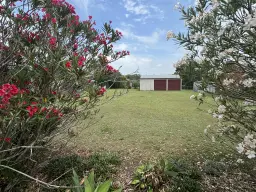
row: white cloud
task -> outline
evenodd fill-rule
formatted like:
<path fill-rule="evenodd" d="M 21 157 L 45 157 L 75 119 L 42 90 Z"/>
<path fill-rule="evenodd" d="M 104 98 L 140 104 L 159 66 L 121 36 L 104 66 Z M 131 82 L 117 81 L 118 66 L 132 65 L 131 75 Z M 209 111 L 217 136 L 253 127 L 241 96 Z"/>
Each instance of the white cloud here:
<path fill-rule="evenodd" d="M 141 71 L 141 70 L 144 71 L 152 64 L 152 60 L 150 57 L 140 56 L 131 55 L 129 56 L 125 56 L 127 57 L 118 60 L 112 63 L 113 64 L 111 65 L 117 69 L 121 68 L 120 69 L 121 73 L 126 74 L 134 73 L 134 72 L 138 70 Z"/>
<path fill-rule="evenodd" d="M 134 28 L 135 26 L 131 24 L 123 22 L 121 22 L 120 25 L 125 28 Z"/>
<path fill-rule="evenodd" d="M 117 50 L 118 51 L 127 50 L 129 46 L 127 45 L 129 44 L 122 43 L 120 44 L 119 44 L 114 47 L 116 51 Z"/>
<path fill-rule="evenodd" d="M 158 64 L 155 66 L 160 67 L 162 66 L 162 64 Z"/>
<path fill-rule="evenodd" d="M 147 36 L 142 36 L 134 34 L 129 28 L 125 29 L 123 29 L 117 28 L 117 30 L 121 31 L 124 37 L 125 38 L 129 39 L 136 40 L 139 42 L 146 44 L 154 44 L 158 42 L 161 36 L 165 34 L 166 32 L 164 30 L 156 29 L 156 31 L 154 31 L 151 35 Z"/>
<path fill-rule="evenodd" d="M 125 17 L 128 18 L 129 16 L 129 14 L 125 14 Z"/>
<path fill-rule="evenodd" d="M 134 21 L 145 23 L 146 23 L 146 20 L 155 18 L 156 19 L 160 19 L 161 21 L 164 17 L 164 12 L 158 7 L 154 5 L 150 4 L 146 4 L 141 1 L 143 0 L 123 0 L 124 6 L 124 7 L 128 12 L 137 16 L 139 16 L 139 18 L 135 18 Z"/>
<path fill-rule="evenodd" d="M 102 0 L 98 1 L 100 0 L 68 0 L 70 3 L 75 5 L 77 7 L 75 8 L 82 9 L 88 17 L 89 13 L 90 15 L 89 10 L 90 7 L 95 7 L 103 11 L 107 10 L 106 9 L 106 1 Z"/>
<path fill-rule="evenodd" d="M 92 1 L 90 0 L 69 0 L 70 3 L 73 3 L 77 6 L 75 7 L 79 7 L 85 10 L 85 12 L 88 16 L 89 13 L 88 12 L 89 5 L 89 1 Z"/>

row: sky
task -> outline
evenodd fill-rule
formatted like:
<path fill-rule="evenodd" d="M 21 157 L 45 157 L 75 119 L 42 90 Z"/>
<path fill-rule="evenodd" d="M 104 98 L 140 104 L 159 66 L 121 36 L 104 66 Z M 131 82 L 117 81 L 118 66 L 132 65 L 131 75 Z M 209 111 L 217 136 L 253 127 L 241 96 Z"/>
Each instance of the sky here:
<path fill-rule="evenodd" d="M 131 74 L 136 71 L 143 75 L 173 74 L 175 71 L 173 64 L 183 57 L 186 52 L 184 49 L 173 40 L 166 41 L 166 35 L 167 31 L 171 30 L 175 33 L 182 32 L 186 32 L 184 21 L 180 20 L 181 15 L 174 7 L 178 0 L 67 0 L 74 5 L 78 14 L 82 20 L 86 20 L 90 14 L 96 22 L 99 29 L 102 26 L 104 22 L 112 21 L 112 28 L 120 30 L 123 34 L 123 38 L 118 43 L 114 44 L 114 50 L 126 50 L 130 51 L 130 55 L 116 61 L 111 64 L 123 74 Z M 195 0 L 180 0 L 179 2 L 183 5 L 193 5 Z"/>

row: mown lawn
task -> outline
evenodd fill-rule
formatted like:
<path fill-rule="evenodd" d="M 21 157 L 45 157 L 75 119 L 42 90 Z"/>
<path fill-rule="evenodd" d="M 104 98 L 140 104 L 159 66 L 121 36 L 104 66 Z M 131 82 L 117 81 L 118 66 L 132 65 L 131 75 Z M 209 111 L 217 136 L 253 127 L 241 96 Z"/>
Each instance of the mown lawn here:
<path fill-rule="evenodd" d="M 207 154 L 211 155 L 214 151 L 218 153 L 220 146 L 218 143 L 212 143 L 210 139 L 205 136 L 203 132 L 207 125 L 214 123 L 214 119 L 206 111 L 210 108 L 205 104 L 199 107 L 196 102 L 189 99 L 190 95 L 195 94 L 193 91 L 175 91 L 171 92 L 161 91 L 156 91 L 152 92 L 144 91 L 130 90 L 129 93 L 117 98 L 102 106 L 101 112 L 104 116 L 98 123 L 85 129 L 85 122 L 81 122 L 79 128 L 84 130 L 73 141 L 79 149 L 85 149 L 95 151 L 111 151 L 120 153 L 130 159 L 135 161 L 142 160 L 151 160 L 161 156 L 179 156 L 200 157 Z"/>

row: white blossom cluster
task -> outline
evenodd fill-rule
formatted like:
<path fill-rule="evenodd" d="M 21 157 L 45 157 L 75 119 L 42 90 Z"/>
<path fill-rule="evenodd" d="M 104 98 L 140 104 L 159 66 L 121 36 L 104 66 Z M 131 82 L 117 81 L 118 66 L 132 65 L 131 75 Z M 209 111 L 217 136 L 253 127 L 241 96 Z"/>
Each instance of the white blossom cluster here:
<path fill-rule="evenodd" d="M 256 156 L 256 151 L 255 153 L 256 145 L 256 136 L 252 134 L 247 134 L 244 138 L 243 142 L 239 143 L 237 147 L 236 148 L 238 152 L 238 153 L 243 154 L 244 154 L 250 159 L 255 158 Z"/>
<path fill-rule="evenodd" d="M 175 35 L 172 31 L 168 31 L 166 35 L 167 40 L 168 40 L 175 37 Z"/>
<path fill-rule="evenodd" d="M 256 99 L 255 95 L 256 87 L 256 58 L 255 54 L 256 28 L 256 4 L 248 6 L 248 1 L 241 1 L 241 5 L 237 5 L 229 4 L 230 0 L 209 0 L 201 1 L 197 0 L 194 6 L 187 9 L 187 10 L 178 3 L 177 7 L 183 15 L 185 22 L 188 26 L 188 35 L 180 36 L 177 39 L 184 47 L 193 53 L 189 59 L 190 61 L 199 58 L 203 62 L 196 62 L 203 73 L 203 77 L 202 81 L 206 84 L 213 81 L 220 96 L 215 97 L 215 101 L 217 105 L 216 109 L 212 109 L 208 111 L 214 118 L 217 118 L 222 125 L 218 126 L 217 134 L 234 134 L 238 133 L 242 135 L 256 129 L 256 121 L 255 117 L 256 113 Z M 243 142 L 238 144 L 238 150 L 241 154 L 245 154 L 249 158 L 255 158 L 255 147 L 256 141 L 255 135 L 247 134 Z M 174 66 L 178 67 L 187 63 L 185 59 L 182 59 Z M 201 95 L 191 95 L 190 99 L 197 100 L 200 102 Z M 235 122 L 235 125 L 230 126 L 230 120 Z M 241 163 L 244 161 L 240 160 L 237 162 Z M 204 133 L 207 133 L 207 129 L 205 129 Z M 215 142 L 215 137 L 211 139 Z M 169 36 L 172 37 L 171 33 Z"/>

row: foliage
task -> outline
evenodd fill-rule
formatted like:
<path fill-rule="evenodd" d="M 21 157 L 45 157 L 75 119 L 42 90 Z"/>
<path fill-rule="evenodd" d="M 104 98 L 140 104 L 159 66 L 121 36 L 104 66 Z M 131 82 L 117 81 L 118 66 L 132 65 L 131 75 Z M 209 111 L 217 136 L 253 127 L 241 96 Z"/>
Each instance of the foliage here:
<path fill-rule="evenodd" d="M 98 178 L 99 180 L 104 179 L 111 177 L 111 173 L 112 174 L 116 173 L 117 169 L 117 168 L 121 163 L 120 157 L 116 154 L 107 152 L 102 152 L 104 153 L 97 153 L 93 154 L 86 159 L 85 162 L 88 171 L 89 170 L 94 169 L 95 173 L 99 176 Z"/>
<path fill-rule="evenodd" d="M 0 163 L 9 166 L 14 165 L 29 174 L 32 168 L 28 169 L 38 154 L 38 149 L 50 146 L 53 138 L 61 131 L 70 132 L 73 125 L 77 120 L 92 117 L 98 113 L 101 98 L 107 90 L 100 83 L 100 78 L 106 74 L 114 74 L 119 72 L 108 64 L 130 54 L 126 51 L 119 52 L 113 51 L 113 44 L 122 38 L 121 32 L 113 29 L 110 21 L 104 24 L 101 31 L 95 28 L 96 23 L 91 17 L 81 22 L 72 5 L 62 0 L 23 0 L 19 1 L 13 0 L 7 0 L 0 3 L 0 10 L 1 14 L 0 25 L 0 114 L 0 138 L 10 138 L 7 142 L 0 140 Z M 10 181 L 8 185 L 12 185 L 12 178 L 6 177 Z"/>
<path fill-rule="evenodd" d="M 95 170 L 94 171 L 98 177 L 96 179 L 97 181 L 101 180 L 105 180 L 106 178 L 110 178 L 112 174 L 116 172 L 118 165 L 120 165 L 121 161 L 117 155 L 116 154 L 108 153 L 97 153 L 93 154 L 88 157 L 84 158 L 77 155 L 72 155 L 60 157 L 59 156 L 55 158 L 50 160 L 42 169 L 42 173 L 46 174 L 49 180 L 50 179 L 55 179 L 65 173 L 67 173 L 58 179 L 67 181 L 67 179 L 69 179 L 72 174 L 72 169 L 75 170 L 78 175 L 81 176 L 87 172 L 91 170 Z"/>
<path fill-rule="evenodd" d="M 203 170 L 206 174 L 214 176 L 220 176 L 222 175 L 225 170 L 226 172 L 227 167 L 223 162 L 207 161 L 206 161 L 203 167 Z"/>
<path fill-rule="evenodd" d="M 140 80 L 141 75 L 139 74 L 128 74 L 130 75 L 126 75 L 126 78 L 130 80 Z"/>
<path fill-rule="evenodd" d="M 73 178 L 74 186 L 75 188 L 71 191 L 76 192 L 108 192 L 110 191 L 119 192 L 123 191 L 121 189 L 111 190 L 111 186 L 112 182 L 110 180 L 103 182 L 105 183 L 97 184 L 95 182 L 95 178 L 94 171 L 91 172 L 88 177 L 85 177 L 80 183 L 79 177 L 75 171 L 73 169 Z M 84 184 L 83 188 L 81 185 Z M 80 186 L 82 187 L 76 187 L 78 186 Z"/>
<path fill-rule="evenodd" d="M 200 175 L 198 171 L 194 168 L 190 167 L 184 162 L 171 159 L 169 160 L 161 160 L 157 165 L 148 164 L 142 165 L 136 169 L 133 180 L 131 184 L 134 185 L 134 188 L 139 191 L 167 191 L 171 190 L 175 191 L 178 189 L 182 191 L 201 191 L 200 184 L 196 181 L 200 179 Z M 188 184 L 189 181 L 189 186 Z"/>
<path fill-rule="evenodd" d="M 76 170 L 78 174 L 78 175 L 82 176 L 84 172 L 88 170 L 84 159 L 81 157 L 77 155 L 66 155 L 68 156 L 63 156 L 59 157 L 59 156 L 55 158 L 50 160 L 46 165 L 42 167 L 42 173 L 47 175 L 48 179 L 55 179 L 62 175 L 62 174 L 66 173 L 61 179 L 66 178 L 70 178 L 68 177 L 72 176 L 72 169 Z"/>
<path fill-rule="evenodd" d="M 201 78 L 202 74 L 201 69 L 197 67 L 197 63 L 194 61 L 187 58 L 186 59 L 186 60 L 184 59 L 178 62 L 174 65 L 176 69 L 175 74 L 177 74 L 182 78 L 182 82 L 183 86 L 188 87 L 193 87 L 193 83 L 196 81 L 200 81 L 202 77 Z"/>
<path fill-rule="evenodd" d="M 140 82 L 136 80 L 137 81 L 133 81 L 132 84 L 135 89 L 139 89 L 140 87 Z"/>
<path fill-rule="evenodd" d="M 256 25 L 255 18 L 256 14 L 255 0 L 250 0 L 246 1 L 240 0 L 231 0 L 227 1 L 221 0 L 197 0 L 195 6 L 187 8 L 179 4 L 176 7 L 181 13 L 188 30 L 187 34 L 180 33 L 176 35 L 168 31 L 167 38 L 175 38 L 181 46 L 189 50 L 189 59 L 194 61 L 199 65 L 195 65 L 204 73 L 203 83 L 206 87 L 212 80 L 218 92 L 214 96 L 217 107 L 210 110 L 213 117 L 219 120 L 218 125 L 213 127 L 207 133 L 213 133 L 224 139 L 228 139 L 237 145 L 237 149 L 239 153 L 251 159 L 256 157 L 255 147 L 256 141 L 256 93 L 256 78 L 255 35 Z"/>

